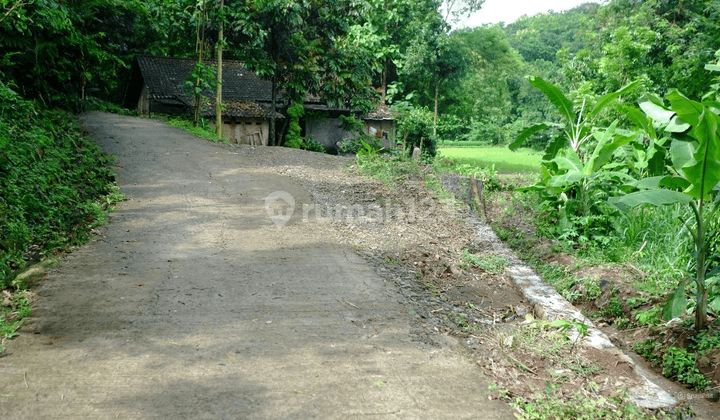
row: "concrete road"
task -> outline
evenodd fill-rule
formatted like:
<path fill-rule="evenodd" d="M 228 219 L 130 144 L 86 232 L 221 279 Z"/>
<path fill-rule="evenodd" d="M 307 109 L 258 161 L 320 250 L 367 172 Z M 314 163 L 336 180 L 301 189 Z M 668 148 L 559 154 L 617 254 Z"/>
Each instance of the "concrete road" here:
<path fill-rule="evenodd" d="M 460 348 L 434 347 L 412 340 L 409 309 L 398 303 L 397 291 L 349 247 L 334 242 L 326 231 L 332 226 L 302 220 L 299 211 L 281 229 L 272 221 L 266 209 L 266 197 L 277 190 L 290 194 L 297 203 L 310 203 L 313 198 L 299 185 L 271 170 L 273 164 L 302 165 L 323 161 L 315 154 L 276 148 L 235 147 L 208 143 L 152 120 L 92 112 L 81 119 L 107 152 L 118 156 L 118 185 L 128 198 L 91 242 L 65 258 L 39 290 L 40 300 L 34 317 L 20 338 L 7 342 L 7 355 L 0 360 L 0 419 L 307 419 L 512 419 L 508 405 L 487 399 L 487 381 Z"/>

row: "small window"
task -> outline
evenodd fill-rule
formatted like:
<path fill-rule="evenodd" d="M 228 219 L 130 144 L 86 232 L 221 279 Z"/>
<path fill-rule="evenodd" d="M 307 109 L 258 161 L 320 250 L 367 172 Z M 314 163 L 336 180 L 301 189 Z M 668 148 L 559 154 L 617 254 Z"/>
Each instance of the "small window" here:
<path fill-rule="evenodd" d="M 245 124 L 247 125 L 251 125 L 252 123 L 252 121 L 246 121 Z"/>

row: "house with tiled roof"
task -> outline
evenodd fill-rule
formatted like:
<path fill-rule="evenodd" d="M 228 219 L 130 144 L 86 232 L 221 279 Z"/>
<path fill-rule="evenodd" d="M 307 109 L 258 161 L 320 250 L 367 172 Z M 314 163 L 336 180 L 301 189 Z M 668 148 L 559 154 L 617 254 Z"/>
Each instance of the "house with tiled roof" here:
<path fill-rule="evenodd" d="M 223 132 L 226 137 L 236 143 L 268 144 L 269 123 L 272 117 L 283 119 L 282 115 L 272 110 L 271 103 L 272 87 L 270 83 L 262 80 L 254 73 L 246 69 L 240 61 L 226 60 L 223 64 Z M 179 114 L 193 114 L 193 99 L 183 87 L 196 62 L 194 59 L 138 55 L 132 65 L 130 80 L 126 89 L 124 104 L 127 108 L 136 108 L 139 113 L 145 115 L 152 113 Z M 215 120 L 214 91 L 205 91 L 201 113 L 204 117 Z"/>
<path fill-rule="evenodd" d="M 270 82 L 262 80 L 254 73 L 244 67 L 242 61 L 224 60 L 222 93 L 223 103 L 223 134 L 234 143 L 260 144 L 267 145 L 271 118 L 281 119 L 285 117 L 271 107 L 272 86 Z M 193 99 L 183 87 L 196 62 L 194 59 L 138 55 L 132 65 L 130 81 L 127 86 L 123 105 L 128 108 L 136 108 L 139 113 L 145 115 L 152 113 L 179 114 L 193 114 Z M 306 110 L 315 111 L 313 118 L 306 118 L 303 122 L 303 134 L 312 136 L 329 150 L 334 150 L 338 142 L 353 135 L 342 130 L 338 115 L 353 115 L 350 109 L 329 107 L 316 97 L 308 96 L 304 105 Z M 395 136 L 395 116 L 384 105 L 370 113 L 359 117 L 365 121 L 365 132 L 385 141 L 383 145 L 389 145 L 389 139 Z M 204 91 L 201 115 L 213 121 L 215 117 L 215 91 Z"/>

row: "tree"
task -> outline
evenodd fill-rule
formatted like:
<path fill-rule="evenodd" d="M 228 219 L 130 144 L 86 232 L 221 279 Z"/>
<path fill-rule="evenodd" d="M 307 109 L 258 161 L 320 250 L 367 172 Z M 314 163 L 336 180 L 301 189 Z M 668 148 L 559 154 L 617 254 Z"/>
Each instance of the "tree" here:
<path fill-rule="evenodd" d="M 126 59 L 138 41 L 139 34 L 134 34 L 138 20 L 142 20 L 147 13 L 143 5 L 137 0 L 131 0 L 120 3 L 110 0 L 69 1 L 47 0 L 37 0 L 32 2 L 2 2 L 5 12 L 1 15 L 0 28 L 0 72 L 24 97 L 38 99 L 50 106 L 61 106 L 79 110 L 82 106 L 81 101 L 89 93 L 106 98 L 113 98 L 124 80 L 121 76 L 127 67 Z"/>
<path fill-rule="evenodd" d="M 421 92 L 424 97 L 432 98 L 434 111 L 433 122 L 433 135 L 437 132 L 438 107 L 440 87 L 441 83 L 458 79 L 466 67 L 466 62 L 456 39 L 450 39 L 446 33 L 450 26 L 442 20 L 438 12 L 434 12 L 434 18 L 415 22 L 415 37 L 406 52 L 402 67 L 401 74 L 414 84 Z M 427 86 L 432 87 L 430 92 L 423 90 Z"/>
<path fill-rule="evenodd" d="M 216 133 L 218 140 L 222 139 L 222 69 L 223 63 L 222 58 L 224 38 L 223 36 L 224 22 L 224 0 L 220 0 L 219 11 L 219 16 L 220 18 L 218 40 L 216 45 L 217 65 L 217 69 L 216 71 L 217 75 L 216 82 L 217 86 L 216 97 L 216 117 L 215 121 L 216 127 Z"/>
<path fill-rule="evenodd" d="M 30 1 L 20 0 L 0 0 L 0 25 L 2 25 L 4 21 L 17 20 L 24 20 L 26 19 L 24 15 L 25 12 L 24 7 L 31 2 Z"/>
<path fill-rule="evenodd" d="M 145 0 L 150 18 L 147 23 L 153 35 L 148 38 L 148 43 L 140 51 L 155 55 L 189 58 L 196 54 L 196 30 L 201 14 L 197 13 L 198 5 L 198 0 Z"/>
<path fill-rule="evenodd" d="M 196 49 L 197 59 L 192 72 L 189 77 L 193 86 L 192 90 L 193 94 L 193 106 L 194 110 L 193 121 L 193 125 L 197 126 L 199 123 L 200 110 L 202 103 L 202 92 L 211 86 L 209 80 L 212 76 L 210 69 L 206 67 L 204 63 L 205 41 L 205 28 L 207 17 L 206 0 L 199 0 L 194 13 L 200 17 L 197 21 L 196 34 Z"/>
<path fill-rule="evenodd" d="M 586 59 L 596 62 L 597 74 L 589 78 L 595 79 L 595 88 L 598 93 L 615 89 L 631 80 L 642 80 L 648 91 L 664 96 L 671 86 L 679 89 L 691 97 L 698 97 L 704 93 L 712 78 L 704 69 L 704 64 L 714 59 L 714 54 L 720 46 L 720 4 L 713 0 L 691 0 L 680 2 L 653 0 L 640 2 L 632 0 L 616 0 L 596 10 L 591 23 L 595 30 L 585 32 Z"/>
<path fill-rule="evenodd" d="M 312 0 L 263 0 L 233 5 L 228 13 L 231 17 L 233 33 L 230 40 L 238 57 L 251 69 L 272 82 L 272 108 L 276 108 L 277 93 L 281 92 L 285 111 L 293 98 L 303 98 L 308 94 L 317 96 L 334 106 L 371 108 L 373 93 L 371 89 L 372 59 L 367 50 L 348 43 L 349 24 L 364 13 L 360 4 L 350 0 L 323 2 Z M 271 123 L 271 144 L 275 143 L 274 123 Z"/>
<path fill-rule="evenodd" d="M 573 54 L 585 47 L 584 36 L 591 28 L 589 21 L 599 6 L 594 4 L 587 3 L 562 13 L 548 12 L 550 13 L 522 17 L 512 24 L 507 25 L 505 30 L 510 40 L 511 46 L 517 50 L 528 63 L 537 60 L 544 60 L 550 62 L 555 62 L 557 58 L 557 52 L 564 48 Z"/>
<path fill-rule="evenodd" d="M 509 44 L 506 34 L 499 25 L 454 31 L 449 38 L 457 40 L 457 46 L 465 58 L 466 63 L 465 72 L 456 83 L 446 84 L 445 89 L 441 90 L 440 105 L 448 113 L 456 116 L 462 120 L 467 133 L 474 138 L 485 137 L 488 132 L 498 133 L 502 136 L 503 126 L 513 120 L 512 103 L 512 88 L 519 69 L 524 65 L 522 58 Z M 496 143 L 502 140 L 498 137 Z"/>
<path fill-rule="evenodd" d="M 680 203 L 690 205 L 695 221 L 682 221 L 692 238 L 695 269 L 696 303 L 695 312 L 695 326 L 698 331 L 707 328 L 708 285 L 706 281 L 711 259 L 708 236 L 710 223 L 717 219 L 720 208 L 720 135 L 718 131 L 720 117 L 717 113 L 720 103 L 712 101 L 700 103 L 690 100 L 675 89 L 666 95 L 671 105 L 669 110 L 660 100 L 647 99 L 643 108 L 648 116 L 674 137 L 670 150 L 673 170 L 671 174 L 644 179 L 634 185 L 641 190 L 610 200 L 619 207 L 633 207 L 644 204 L 658 206 Z M 666 307 L 666 319 L 678 317 L 686 307 L 685 282 L 682 281 Z"/>

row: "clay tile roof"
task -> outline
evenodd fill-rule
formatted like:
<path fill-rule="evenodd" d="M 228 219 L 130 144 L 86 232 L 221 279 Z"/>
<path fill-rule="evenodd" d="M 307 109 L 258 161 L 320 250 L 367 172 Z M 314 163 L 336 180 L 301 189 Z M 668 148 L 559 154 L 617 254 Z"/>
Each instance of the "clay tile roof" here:
<path fill-rule="evenodd" d="M 392 120 L 396 119 L 396 112 L 390 110 L 388 106 L 384 104 L 381 104 L 374 110 L 362 116 L 361 119 L 372 120 Z"/>
<path fill-rule="evenodd" d="M 268 117 L 273 113 L 256 102 L 271 102 L 272 88 L 271 83 L 260 79 L 257 75 L 243 66 L 242 62 L 234 60 L 224 60 L 223 65 L 223 103 L 227 106 L 224 115 L 231 116 L 253 117 L 260 116 Z M 186 78 L 191 72 L 196 62 L 195 59 L 138 55 L 137 62 L 150 99 L 175 99 L 192 107 L 192 101 L 183 87 Z M 206 91 L 204 95 L 214 100 L 215 92 Z"/>
<path fill-rule="evenodd" d="M 228 101 L 223 99 L 223 103 L 225 107 L 223 114 L 224 117 L 257 118 L 263 118 L 261 119 L 271 118 L 273 113 L 270 108 L 267 108 L 262 106 L 256 102 L 250 101 Z M 215 117 L 215 109 L 209 103 L 202 107 L 202 115 L 206 117 Z M 275 114 L 275 118 L 284 118 L 284 116 L 276 112 Z"/>

